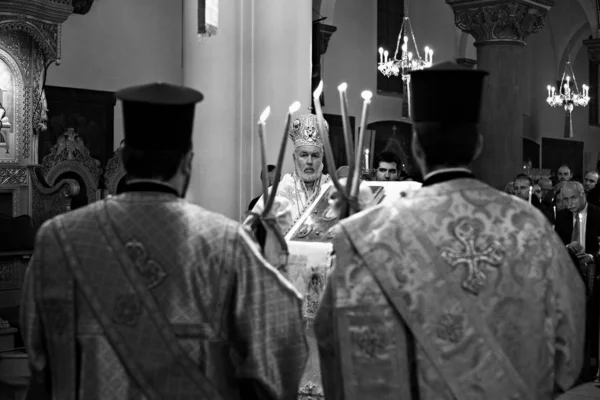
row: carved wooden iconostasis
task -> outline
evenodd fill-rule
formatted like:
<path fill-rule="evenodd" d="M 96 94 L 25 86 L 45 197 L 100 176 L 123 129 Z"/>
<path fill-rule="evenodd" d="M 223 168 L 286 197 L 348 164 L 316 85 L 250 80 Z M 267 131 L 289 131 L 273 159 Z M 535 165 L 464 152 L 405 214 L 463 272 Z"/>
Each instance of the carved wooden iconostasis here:
<path fill-rule="evenodd" d="M 98 192 L 101 173 L 100 165 L 94 162 L 75 132 L 60 135 L 50 147 L 48 154 L 54 156 L 42 161 L 38 159 L 39 138 L 47 129 L 47 104 L 44 91 L 46 72 L 51 65 L 60 61 L 61 24 L 74 12 L 86 14 L 92 5 L 93 0 L 3 0 L 0 7 L 0 399 L 11 399 L 14 394 L 5 388 L 3 379 L 7 366 L 9 370 L 15 368 L 7 358 L 14 361 L 27 356 L 21 352 L 5 352 L 20 345 L 20 337 L 17 333 L 18 323 L 18 310 L 24 273 L 33 249 L 33 238 L 37 227 L 45 220 L 71 208 L 72 197 L 83 191 L 88 199 L 97 199 L 96 192 L 91 196 L 90 188 Z M 111 143 L 105 142 L 103 148 L 105 162 L 112 155 Z M 79 177 L 70 174 L 79 170 Z M 113 137 L 111 125 L 110 140 Z"/>

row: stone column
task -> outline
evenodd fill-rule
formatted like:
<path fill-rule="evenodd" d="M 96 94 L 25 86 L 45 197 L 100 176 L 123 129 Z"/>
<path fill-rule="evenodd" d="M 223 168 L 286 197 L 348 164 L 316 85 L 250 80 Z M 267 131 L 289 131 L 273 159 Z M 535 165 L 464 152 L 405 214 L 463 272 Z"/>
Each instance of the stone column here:
<path fill-rule="evenodd" d="M 331 37 L 337 30 L 337 27 L 319 22 L 313 22 L 312 35 L 312 69 L 311 92 L 314 92 L 322 79 L 322 73 L 324 66 L 322 63 L 323 57 L 327 50 L 328 44 Z M 321 104 L 325 107 L 324 95 L 321 95 Z M 314 111 L 314 100 L 311 100 L 311 102 Z"/>
<path fill-rule="evenodd" d="M 301 102 L 303 113 L 310 106 L 311 64 L 311 39 L 312 17 L 311 0 L 245 0 L 241 1 L 220 1 L 219 6 L 219 25 L 215 36 L 197 38 L 197 1 L 184 1 L 183 52 L 183 81 L 185 85 L 193 87 L 204 93 L 204 101 L 197 106 L 194 133 L 194 167 L 188 195 L 188 199 L 210 210 L 219 212 L 233 219 L 241 219 L 251 199 L 260 193 L 260 178 L 261 164 L 257 132 L 257 122 L 261 113 L 269 105 L 272 113 L 267 121 L 267 140 L 268 162 L 275 165 L 281 142 L 287 108 L 296 100 Z M 292 151 L 289 143 L 284 172 L 292 170 Z"/>
<path fill-rule="evenodd" d="M 598 95 L 600 91 L 598 77 L 600 61 L 600 39 L 589 39 L 582 41 L 588 50 L 589 66 L 589 85 L 590 89 L 589 116 L 589 124 L 598 126 L 600 124 L 599 117 L 599 108 Z"/>
<path fill-rule="evenodd" d="M 485 80 L 480 127 L 484 138 L 484 149 L 478 160 L 473 164 L 474 173 L 482 180 L 497 188 L 501 189 L 519 173 L 522 166 L 522 121 L 521 86 L 523 50 L 526 36 L 543 28 L 545 15 L 555 2 L 551 0 L 516 0 L 491 2 L 484 0 L 445 0 L 453 8 L 456 26 L 474 37 L 477 50 L 477 68 L 491 73 Z"/>

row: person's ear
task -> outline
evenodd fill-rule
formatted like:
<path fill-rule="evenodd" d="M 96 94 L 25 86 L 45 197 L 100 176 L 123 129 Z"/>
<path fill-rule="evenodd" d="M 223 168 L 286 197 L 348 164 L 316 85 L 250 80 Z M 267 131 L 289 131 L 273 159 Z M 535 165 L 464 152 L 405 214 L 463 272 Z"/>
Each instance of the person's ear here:
<path fill-rule="evenodd" d="M 185 175 L 190 175 L 192 170 L 192 165 L 194 154 L 193 150 L 189 150 L 184 156 L 180 164 L 180 171 Z"/>

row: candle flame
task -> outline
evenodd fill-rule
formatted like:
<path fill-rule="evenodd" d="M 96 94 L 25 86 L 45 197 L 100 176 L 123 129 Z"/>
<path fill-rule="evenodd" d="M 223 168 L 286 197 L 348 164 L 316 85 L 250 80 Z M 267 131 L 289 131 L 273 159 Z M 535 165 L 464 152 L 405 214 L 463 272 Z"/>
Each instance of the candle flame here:
<path fill-rule="evenodd" d="M 550 92 L 551 89 L 551 86 L 549 85 L 548 84 L 547 88 Z"/>
<path fill-rule="evenodd" d="M 366 90 L 361 93 L 361 97 L 366 101 L 370 101 L 373 95 L 371 91 Z"/>
<path fill-rule="evenodd" d="M 346 91 L 347 89 L 347 83 L 345 82 L 343 83 L 338 86 L 338 90 L 341 92 Z"/>
<path fill-rule="evenodd" d="M 292 113 L 294 113 L 300 109 L 301 105 L 302 104 L 298 101 L 295 101 L 289 108 L 289 112 Z"/>
<path fill-rule="evenodd" d="M 383 54 L 384 50 L 381 46 L 378 51 L 380 53 L 378 54 Z"/>
<path fill-rule="evenodd" d="M 323 81 L 321 80 L 315 91 L 313 93 L 313 97 L 315 98 L 319 98 L 321 95 L 323 88 Z"/>
<path fill-rule="evenodd" d="M 260 116 L 259 121 L 259 122 L 264 124 L 265 123 L 267 118 L 269 117 L 270 113 L 270 106 L 268 106 L 263 112 Z"/>

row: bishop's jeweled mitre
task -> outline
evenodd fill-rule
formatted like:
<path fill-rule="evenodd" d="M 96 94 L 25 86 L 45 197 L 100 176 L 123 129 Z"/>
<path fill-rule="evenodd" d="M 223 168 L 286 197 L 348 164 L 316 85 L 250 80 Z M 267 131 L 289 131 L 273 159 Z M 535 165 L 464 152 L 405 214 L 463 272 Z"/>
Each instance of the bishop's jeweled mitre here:
<path fill-rule="evenodd" d="M 289 135 L 293 143 L 295 148 L 302 146 L 318 146 L 323 148 L 323 140 L 318 128 L 318 120 L 316 114 L 304 114 L 297 117 L 290 128 Z M 329 128 L 327 123 L 325 120 L 324 122 L 326 134 L 328 134 Z"/>

